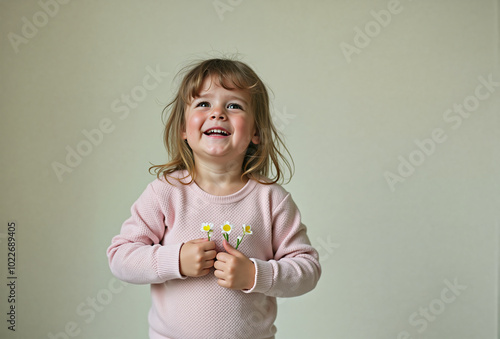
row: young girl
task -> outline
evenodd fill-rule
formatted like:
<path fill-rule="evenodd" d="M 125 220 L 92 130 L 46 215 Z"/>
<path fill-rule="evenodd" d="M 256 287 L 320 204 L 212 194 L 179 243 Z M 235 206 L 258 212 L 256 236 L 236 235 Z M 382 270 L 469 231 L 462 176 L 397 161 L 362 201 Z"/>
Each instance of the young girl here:
<path fill-rule="evenodd" d="M 157 173 L 157 179 L 150 183 L 131 209 L 131 217 L 123 223 L 120 234 L 114 237 L 107 253 L 112 273 L 123 281 L 138 284 L 151 284 L 152 306 L 149 313 L 149 335 L 151 339 L 273 338 L 277 330 L 274 324 L 277 312 L 276 297 L 292 297 L 306 293 L 315 287 L 321 272 L 317 251 L 311 246 L 298 210 L 289 193 L 276 183 L 283 177 L 281 159 L 290 170 L 290 166 L 279 150 L 282 143 L 271 120 L 267 90 L 254 71 L 242 62 L 224 59 L 210 59 L 197 64 L 187 72 L 174 99 L 167 107 L 170 112 L 164 133 L 166 148 L 172 160 L 166 164 L 150 167 Z"/>

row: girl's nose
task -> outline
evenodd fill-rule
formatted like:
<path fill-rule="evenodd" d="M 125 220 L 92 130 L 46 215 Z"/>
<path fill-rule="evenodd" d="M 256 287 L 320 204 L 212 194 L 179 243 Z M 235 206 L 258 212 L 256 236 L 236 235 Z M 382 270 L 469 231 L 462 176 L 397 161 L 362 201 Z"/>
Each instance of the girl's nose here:
<path fill-rule="evenodd" d="M 218 120 L 225 121 L 227 118 L 226 114 L 221 110 L 217 110 L 213 112 L 212 111 L 210 118 L 210 120 Z"/>

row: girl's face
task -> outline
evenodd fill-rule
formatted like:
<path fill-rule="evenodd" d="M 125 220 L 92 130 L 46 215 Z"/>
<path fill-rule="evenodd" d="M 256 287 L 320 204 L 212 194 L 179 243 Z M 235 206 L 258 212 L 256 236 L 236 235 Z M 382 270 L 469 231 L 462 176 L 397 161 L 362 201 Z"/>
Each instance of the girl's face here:
<path fill-rule="evenodd" d="M 250 95 L 246 91 L 238 89 L 228 90 L 220 86 L 215 79 L 206 78 L 203 83 L 199 95 L 192 99 L 191 103 L 187 105 L 185 113 L 185 129 L 182 133 L 182 138 L 186 139 L 194 154 L 195 161 L 214 162 L 234 164 L 236 160 L 241 165 L 250 142 L 257 144 L 259 140 L 255 126 L 253 113 L 250 109 Z"/>

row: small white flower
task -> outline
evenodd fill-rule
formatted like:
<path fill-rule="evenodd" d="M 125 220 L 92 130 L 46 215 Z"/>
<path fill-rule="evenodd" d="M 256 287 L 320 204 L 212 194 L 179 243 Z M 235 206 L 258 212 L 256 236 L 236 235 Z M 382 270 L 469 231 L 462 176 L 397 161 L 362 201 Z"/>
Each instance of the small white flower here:
<path fill-rule="evenodd" d="M 202 223 L 201 230 L 201 231 L 206 232 L 212 232 L 213 230 L 213 224 L 211 223 Z"/>
<path fill-rule="evenodd" d="M 201 231 L 206 232 L 207 232 L 207 237 L 210 242 L 210 238 L 212 231 L 213 233 L 213 224 L 211 223 L 202 223 L 201 229 Z"/>
<path fill-rule="evenodd" d="M 232 226 L 227 220 L 225 224 L 221 225 L 222 233 L 225 234 L 230 234 L 232 229 Z"/>
<path fill-rule="evenodd" d="M 246 234 L 253 234 L 252 229 L 251 231 L 251 226 L 249 225 L 243 224 L 243 232 L 244 236 Z"/>
<path fill-rule="evenodd" d="M 237 243 L 235 249 L 238 249 L 239 245 L 241 244 L 244 237 L 248 234 L 253 234 L 252 230 L 250 225 L 243 224 L 242 228 L 243 230 L 243 235 L 238 237 L 237 239 Z"/>
<path fill-rule="evenodd" d="M 221 226 L 223 236 L 229 243 L 229 233 L 230 235 L 232 228 L 232 226 L 227 220 L 226 223 L 222 225 Z"/>

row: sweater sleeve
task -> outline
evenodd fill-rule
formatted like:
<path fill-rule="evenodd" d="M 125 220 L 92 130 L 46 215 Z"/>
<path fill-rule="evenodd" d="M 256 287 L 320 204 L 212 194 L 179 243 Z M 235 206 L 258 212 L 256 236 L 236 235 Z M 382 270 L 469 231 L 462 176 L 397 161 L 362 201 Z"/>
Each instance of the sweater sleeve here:
<path fill-rule="evenodd" d="M 254 286 L 249 290 L 243 291 L 247 293 L 258 292 L 275 297 L 292 297 L 301 295 L 310 291 L 315 287 L 321 274 L 318 252 L 311 245 L 307 233 L 306 227 L 302 224 L 299 210 L 288 193 L 283 200 L 273 211 L 273 246 L 274 258 L 267 261 L 255 258 L 251 258 L 255 265 L 256 271 Z"/>
<path fill-rule="evenodd" d="M 107 251 L 108 260 L 112 273 L 118 278 L 129 283 L 146 284 L 161 283 L 171 279 L 184 278 L 180 273 L 179 266 L 179 253 L 182 243 L 169 245 L 161 245 L 160 243 L 167 229 L 165 223 L 165 216 L 152 184 L 150 184 L 131 208 L 131 217 L 123 223 L 120 234 L 114 237 Z"/>

